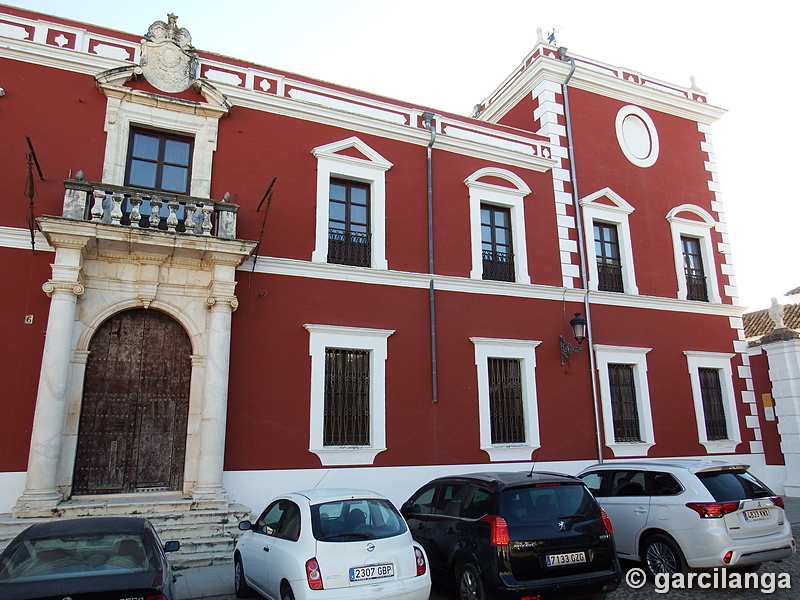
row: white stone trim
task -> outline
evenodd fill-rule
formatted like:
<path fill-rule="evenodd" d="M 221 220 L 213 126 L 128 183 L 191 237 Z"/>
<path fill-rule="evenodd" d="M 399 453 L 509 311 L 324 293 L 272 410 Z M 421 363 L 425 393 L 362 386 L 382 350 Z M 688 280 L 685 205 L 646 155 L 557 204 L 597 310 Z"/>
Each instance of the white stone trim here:
<path fill-rule="evenodd" d="M 388 269 L 386 254 L 386 229 L 385 209 L 386 199 L 385 172 L 392 167 L 391 163 L 358 138 L 354 136 L 343 140 L 315 148 L 311 151 L 317 159 L 316 241 L 311 260 L 317 263 L 327 263 L 330 189 L 330 181 L 332 177 L 370 184 L 370 230 L 372 242 L 371 252 L 372 268 L 384 270 Z M 351 147 L 364 155 L 363 159 L 338 153 Z"/>
<path fill-rule="evenodd" d="M 313 324 L 304 324 L 310 335 L 309 349 L 311 358 L 310 440 L 309 451 L 317 455 L 323 466 L 344 465 L 372 465 L 377 454 L 386 450 L 386 381 L 387 339 L 395 331 L 386 330 Z M 344 348 L 370 351 L 370 445 L 353 447 L 327 447 L 323 444 L 325 380 L 325 348 Z"/>
<path fill-rule="evenodd" d="M 650 447 L 655 444 L 655 440 L 647 375 L 647 367 L 646 354 L 652 349 L 648 348 L 626 347 L 594 344 L 593 348 L 596 358 L 601 400 L 605 445 L 611 449 L 615 457 L 624 457 L 647 456 Z M 627 364 L 632 365 L 638 407 L 641 442 L 615 442 L 610 385 L 608 370 L 608 364 Z"/>
<path fill-rule="evenodd" d="M 632 105 L 623 106 L 618 112 L 615 121 L 615 129 L 619 146 L 625 156 L 632 164 L 644 168 L 650 167 L 657 161 L 660 149 L 658 134 L 654 123 L 649 115 L 640 107 Z M 629 116 L 637 120 L 643 124 L 649 137 L 648 150 L 645 156 L 639 156 L 632 146 L 641 141 L 635 139 L 637 132 L 626 129 L 624 125 Z"/>
<path fill-rule="evenodd" d="M 638 295 L 638 288 L 636 283 L 633 252 L 629 222 L 629 215 L 635 210 L 633 206 L 611 189 L 607 187 L 584 197 L 580 201 L 584 225 L 586 249 L 586 256 L 589 290 L 598 291 L 598 283 L 599 279 L 594 241 L 593 227 L 595 221 L 616 225 L 617 229 L 624 287 L 624 294 Z M 601 197 L 611 201 L 611 205 L 597 202 Z"/>
<path fill-rule="evenodd" d="M 471 337 L 474 347 L 477 372 L 478 406 L 480 430 L 480 448 L 489 455 L 491 462 L 504 461 L 526 461 L 531 459 L 531 453 L 540 447 L 539 421 L 535 371 L 536 364 L 535 349 L 542 342 L 531 340 L 516 340 L 492 338 Z M 491 444 L 491 421 L 489 403 L 488 358 L 498 358 L 519 359 L 521 363 L 522 389 L 526 442 L 522 444 Z"/>
<path fill-rule="evenodd" d="M 733 453 L 741 440 L 733 383 L 733 372 L 731 366 L 731 360 L 736 354 L 698 351 L 683 351 L 687 359 L 688 370 L 690 375 L 698 436 L 698 440 L 706 449 L 709 454 L 716 454 Z M 711 368 L 719 370 L 728 439 L 716 441 L 708 440 L 706 431 L 705 418 L 700 387 L 699 368 Z"/>
<path fill-rule="evenodd" d="M 689 204 L 683 204 L 670 210 L 666 217 L 670 224 L 675 265 L 678 287 L 677 298 L 683 300 L 688 299 L 681 238 L 683 236 L 699 239 L 704 272 L 706 276 L 709 302 L 721 303 L 713 244 L 711 238 L 711 231 L 716 225 L 714 218 L 701 207 Z M 690 212 L 702 220 L 689 219 L 678 216 L 681 212 Z"/>
<path fill-rule="evenodd" d="M 533 120 L 538 122 L 539 128 L 536 133 L 548 137 L 552 146 L 552 156 L 557 162 L 551 170 L 556 214 L 559 219 L 557 230 L 558 234 L 561 264 L 562 284 L 565 288 L 572 289 L 580 288 L 581 286 L 576 224 L 574 216 L 569 220 L 560 217 L 574 215 L 573 195 L 565 190 L 565 181 L 569 181 L 569 176 L 565 179 L 563 175 L 569 164 L 568 142 L 566 138 L 566 128 L 557 121 L 566 114 L 564 107 L 557 99 L 557 95 L 562 93 L 561 85 L 553 81 L 543 80 L 531 92 L 533 100 L 539 104 L 533 112 Z"/>
<path fill-rule="evenodd" d="M 527 184 L 515 174 L 504 169 L 486 167 L 476 171 L 464 180 L 469 189 L 470 225 L 472 265 L 470 279 L 482 280 L 483 271 L 480 205 L 484 203 L 504 207 L 510 209 L 515 275 L 515 282 L 531 284 L 528 268 L 526 234 L 524 214 L 524 199 L 531 191 Z M 494 177 L 510 182 L 514 187 L 501 186 L 480 181 L 484 177 Z"/>
<path fill-rule="evenodd" d="M 100 85 L 100 89 L 107 95 L 107 104 L 105 120 L 106 143 L 102 182 L 117 185 L 124 185 L 131 125 L 157 129 L 184 135 L 194 138 L 189 195 L 204 198 L 210 197 L 213 154 L 216 149 L 219 117 L 226 111 L 212 106 L 209 110 L 195 109 L 183 103 L 164 98 L 156 104 L 152 98 L 120 86 Z"/>

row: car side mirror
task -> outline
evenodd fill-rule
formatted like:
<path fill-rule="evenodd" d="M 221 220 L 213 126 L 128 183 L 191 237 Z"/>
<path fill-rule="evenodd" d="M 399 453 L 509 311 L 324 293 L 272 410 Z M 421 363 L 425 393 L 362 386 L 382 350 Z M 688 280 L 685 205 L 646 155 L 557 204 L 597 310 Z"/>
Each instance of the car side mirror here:
<path fill-rule="evenodd" d="M 239 522 L 238 528 L 243 531 L 247 531 L 252 529 L 252 525 L 251 521 L 247 520 L 246 520 Z"/>
<path fill-rule="evenodd" d="M 180 542 L 178 541 L 169 541 L 164 544 L 164 551 L 168 553 L 178 551 L 180 548 Z"/>
<path fill-rule="evenodd" d="M 402 506 L 400 511 L 402 516 L 407 519 L 414 511 L 414 503 L 410 500 L 405 502 Z"/>

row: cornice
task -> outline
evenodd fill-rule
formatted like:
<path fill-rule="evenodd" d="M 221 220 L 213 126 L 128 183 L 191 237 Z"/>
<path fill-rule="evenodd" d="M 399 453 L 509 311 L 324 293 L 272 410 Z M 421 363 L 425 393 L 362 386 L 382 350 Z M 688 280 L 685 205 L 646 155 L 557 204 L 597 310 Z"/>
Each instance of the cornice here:
<path fill-rule="evenodd" d="M 423 147 L 427 146 L 430 140 L 430 133 L 426 130 L 323 106 L 301 100 L 282 97 L 234 86 L 224 86 L 225 94 L 236 106 L 349 130 L 355 132 L 391 139 Z M 557 162 L 553 159 L 534 156 L 507 150 L 501 147 L 463 139 L 443 135 L 437 136 L 433 151 L 444 151 L 539 172 L 545 172 L 551 169 Z M 511 134 L 505 135 L 501 132 L 492 131 L 500 138 L 514 141 L 534 143 L 533 140 Z"/>
<path fill-rule="evenodd" d="M 591 62 L 574 55 L 578 61 L 573 75 L 568 86 L 672 115 L 708 124 L 715 122 L 725 114 L 726 110 L 697 100 L 693 100 L 642 84 L 636 83 L 595 70 L 585 66 Z M 571 68 L 570 63 L 546 56 L 539 56 L 532 60 L 527 68 L 506 82 L 507 88 L 499 92 L 495 92 L 496 96 L 478 118 L 495 124 L 522 99 L 544 81 L 551 81 L 560 86 L 566 79 Z"/>
<path fill-rule="evenodd" d="M 201 256 L 204 262 L 219 262 L 227 264 L 238 264 L 254 250 L 258 243 L 251 241 L 219 238 L 211 236 L 201 236 L 181 234 L 85 221 L 81 221 L 59 217 L 43 216 L 37 219 L 40 229 L 55 247 L 60 247 L 54 241 L 64 238 L 94 240 L 94 249 L 99 253 L 104 253 L 117 251 L 165 254 L 173 257 L 185 254 L 191 256 Z"/>
<path fill-rule="evenodd" d="M 585 290 L 530 284 L 521 284 L 510 282 L 498 282 L 448 276 L 374 269 L 259 256 L 254 267 L 251 256 L 237 269 L 244 271 L 276 275 L 419 289 L 428 289 L 432 279 L 436 290 L 463 293 L 567 302 L 584 302 Z M 644 309 L 669 312 L 688 313 L 740 318 L 745 308 L 735 305 L 704 303 L 667 298 L 591 291 L 589 295 L 589 304 Z"/>

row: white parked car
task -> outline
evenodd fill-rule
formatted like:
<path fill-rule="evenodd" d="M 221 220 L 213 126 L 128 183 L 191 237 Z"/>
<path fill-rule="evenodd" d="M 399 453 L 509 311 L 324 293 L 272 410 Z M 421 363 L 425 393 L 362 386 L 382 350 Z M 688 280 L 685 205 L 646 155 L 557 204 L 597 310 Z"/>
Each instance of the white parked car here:
<path fill-rule="evenodd" d="M 730 567 L 754 571 L 763 562 L 783 559 L 795 553 L 795 542 L 783 508 L 783 500 L 747 471 L 748 466 L 709 460 L 656 460 L 652 459 L 603 463 L 586 468 L 578 475 L 593 493 L 611 520 L 618 554 L 621 558 L 643 561 L 650 574 L 684 572 L 689 568 Z"/>
<path fill-rule="evenodd" d="M 426 555 L 420 546 L 414 542 L 404 520 L 390 501 L 374 492 L 350 489 L 318 489 L 287 494 L 279 497 L 269 504 L 255 523 L 244 521 L 238 525 L 244 532 L 237 542 L 234 553 L 235 585 L 236 595 L 241 598 L 247 597 L 252 589 L 270 600 L 340 599 L 351 600 L 374 598 L 404 600 L 428 600 L 431 584 Z"/>

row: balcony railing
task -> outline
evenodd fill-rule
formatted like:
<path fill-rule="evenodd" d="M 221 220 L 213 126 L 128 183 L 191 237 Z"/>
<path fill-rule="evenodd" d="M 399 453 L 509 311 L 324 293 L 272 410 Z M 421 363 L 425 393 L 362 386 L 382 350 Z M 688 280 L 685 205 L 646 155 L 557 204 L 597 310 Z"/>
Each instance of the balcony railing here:
<path fill-rule="evenodd" d="M 334 264 L 342 264 L 346 265 L 371 267 L 371 236 L 369 233 L 349 232 L 341 229 L 329 228 L 328 253 L 328 262 Z"/>
<path fill-rule="evenodd" d="M 687 295 L 688 300 L 708 302 L 708 294 L 706 278 L 703 276 L 691 275 L 687 273 L 686 275 Z"/>
<path fill-rule="evenodd" d="M 483 266 L 482 280 L 508 281 L 515 282 L 514 255 L 509 253 L 496 252 L 489 250 L 482 250 Z"/>
<path fill-rule="evenodd" d="M 598 290 L 602 291 L 619 292 L 624 292 L 624 284 L 622 274 L 622 269 L 621 265 L 617 265 L 606 263 L 597 263 L 598 277 Z"/>
<path fill-rule="evenodd" d="M 164 193 L 94 182 L 86 182 L 81 179 L 65 180 L 65 195 L 63 209 L 63 217 L 122 226 L 149 229 L 159 229 L 165 232 L 236 239 L 236 217 L 239 206 L 231 203 L 229 193 L 220 203 L 210 199 Z"/>

